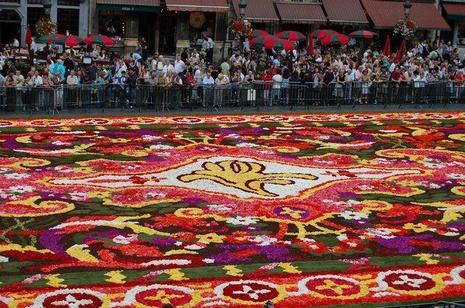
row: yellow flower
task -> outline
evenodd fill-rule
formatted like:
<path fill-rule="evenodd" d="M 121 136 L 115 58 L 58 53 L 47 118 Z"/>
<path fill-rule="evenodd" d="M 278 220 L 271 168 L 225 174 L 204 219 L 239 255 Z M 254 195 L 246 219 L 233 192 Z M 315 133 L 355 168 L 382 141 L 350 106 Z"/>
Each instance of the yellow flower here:
<path fill-rule="evenodd" d="M 114 139 L 110 139 L 111 142 L 114 143 L 128 143 L 129 141 L 128 139 L 122 138 L 118 138 Z"/>
<path fill-rule="evenodd" d="M 429 227 L 421 223 L 416 224 L 410 223 L 408 223 L 404 225 L 404 228 L 408 230 L 412 230 L 417 233 L 423 233 L 429 231 Z"/>
<path fill-rule="evenodd" d="M 97 172 L 92 168 L 90 167 L 79 167 L 77 168 L 73 168 L 73 171 L 77 173 L 89 173 L 89 174 Z"/>
<path fill-rule="evenodd" d="M 110 192 L 97 192 L 99 191 L 95 192 L 88 193 L 88 195 L 90 198 L 105 199 L 109 199 L 110 197 Z"/>
<path fill-rule="evenodd" d="M 225 236 L 221 236 L 215 233 L 208 233 L 210 234 L 198 235 L 197 236 L 197 240 L 198 238 L 199 242 L 207 244 L 214 243 L 223 243 Z"/>
<path fill-rule="evenodd" d="M 122 155 L 124 155 L 132 157 L 144 157 L 148 156 L 148 152 L 144 150 L 128 150 L 130 151 L 126 151 L 122 152 Z"/>

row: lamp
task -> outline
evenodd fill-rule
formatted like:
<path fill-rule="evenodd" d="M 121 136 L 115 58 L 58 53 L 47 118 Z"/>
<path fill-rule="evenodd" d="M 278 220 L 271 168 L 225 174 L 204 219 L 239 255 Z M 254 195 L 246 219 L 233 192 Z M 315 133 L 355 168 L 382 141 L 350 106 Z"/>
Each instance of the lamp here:
<path fill-rule="evenodd" d="M 404 17 L 408 19 L 410 15 L 410 10 L 412 6 L 412 5 L 410 0 L 405 0 L 403 5 L 404 9 L 404 15 L 406 16 Z"/>
<path fill-rule="evenodd" d="M 46 15 L 50 17 L 52 4 L 51 0 L 42 0 L 42 5 L 44 9 Z"/>
<path fill-rule="evenodd" d="M 245 10 L 247 7 L 247 0 L 239 0 L 239 7 L 240 13 L 240 17 L 242 20 L 245 16 Z"/>

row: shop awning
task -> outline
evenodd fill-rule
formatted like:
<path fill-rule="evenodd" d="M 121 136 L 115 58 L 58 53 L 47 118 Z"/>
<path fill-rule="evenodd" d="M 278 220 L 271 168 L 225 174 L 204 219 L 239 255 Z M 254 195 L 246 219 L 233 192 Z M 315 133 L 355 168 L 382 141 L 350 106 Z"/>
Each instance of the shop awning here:
<path fill-rule="evenodd" d="M 403 18 L 404 14 L 403 2 L 371 0 L 363 0 L 363 4 L 369 17 L 370 17 L 374 24 L 375 28 L 382 29 L 393 28 L 398 21 Z M 411 7 L 410 17 L 416 24 L 418 29 L 427 30 L 450 30 L 449 26 L 433 3 L 412 3 L 412 9 Z"/>
<path fill-rule="evenodd" d="M 323 0 L 322 2 L 327 14 L 329 21 L 333 23 L 342 24 L 368 24 L 368 20 L 365 13 L 363 8 L 359 0 Z"/>
<path fill-rule="evenodd" d="M 276 6 L 282 23 L 295 23 L 306 24 L 323 23 L 327 21 L 321 5 L 314 3 L 301 3 L 277 2 Z"/>
<path fill-rule="evenodd" d="M 277 15 L 274 7 L 273 0 L 254 0 L 252 1 L 248 1 L 247 7 L 245 11 L 245 16 L 249 21 L 254 22 L 262 23 L 279 22 L 279 19 Z M 233 0 L 233 5 L 236 16 L 240 15 L 239 5 L 238 7 L 239 0 Z"/>
<path fill-rule="evenodd" d="M 228 0 L 166 0 L 166 6 L 169 11 L 190 11 L 213 12 L 221 12 L 226 13 L 230 10 L 227 1 Z"/>
<path fill-rule="evenodd" d="M 160 12 L 160 0 L 97 0 L 96 5 L 97 9 L 102 10 L 113 10 L 124 11 L 145 12 Z"/>
<path fill-rule="evenodd" d="M 443 3 L 443 6 L 447 14 L 448 19 L 461 21 L 465 20 L 465 3 Z"/>

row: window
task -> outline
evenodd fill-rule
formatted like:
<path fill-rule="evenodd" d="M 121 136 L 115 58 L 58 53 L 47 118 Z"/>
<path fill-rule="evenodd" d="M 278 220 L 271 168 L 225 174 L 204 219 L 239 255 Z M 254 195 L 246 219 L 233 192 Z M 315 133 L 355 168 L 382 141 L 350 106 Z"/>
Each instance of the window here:
<path fill-rule="evenodd" d="M 61 6 L 75 6 L 79 7 L 80 5 L 80 0 L 58 0 L 58 5 Z"/>
<path fill-rule="evenodd" d="M 65 34 L 68 30 L 70 34 L 77 35 L 79 34 L 79 10 L 77 9 L 62 9 L 58 8 L 57 21 L 58 33 Z"/>

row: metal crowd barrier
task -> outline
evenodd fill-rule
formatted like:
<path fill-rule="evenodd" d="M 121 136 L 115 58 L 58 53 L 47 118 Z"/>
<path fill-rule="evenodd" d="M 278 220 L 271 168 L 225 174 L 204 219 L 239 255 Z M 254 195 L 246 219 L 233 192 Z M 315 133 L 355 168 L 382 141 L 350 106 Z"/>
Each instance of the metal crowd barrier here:
<path fill-rule="evenodd" d="M 319 106 L 349 106 L 377 104 L 387 106 L 391 105 L 400 107 L 411 104 L 450 104 L 465 103 L 465 84 L 446 81 L 424 83 L 420 82 L 372 82 L 368 83 L 362 82 L 320 84 L 310 83 L 285 83 L 259 82 L 223 85 L 185 86 L 172 85 L 167 86 L 144 84 L 139 84 L 134 87 L 127 85 L 105 84 L 88 84 L 76 86 L 63 85 L 52 87 L 0 87 L 0 112 L 47 112 L 54 113 L 62 110 L 85 109 L 104 109 L 127 108 L 152 109 L 159 111 L 169 111 L 187 108 L 203 108 L 212 110 L 227 107 L 250 107 L 287 106 L 291 108 L 298 106 L 308 107 Z"/>

